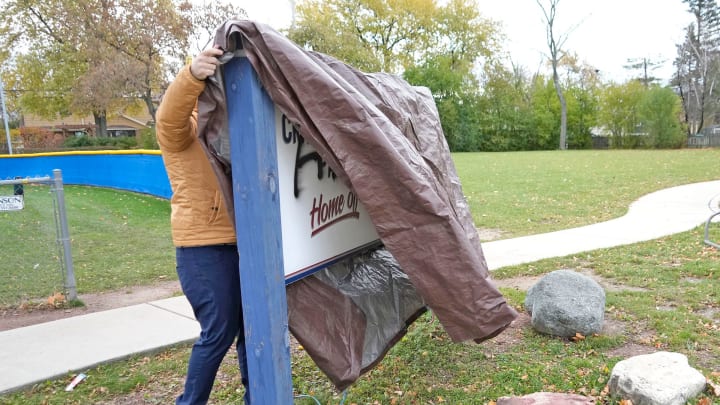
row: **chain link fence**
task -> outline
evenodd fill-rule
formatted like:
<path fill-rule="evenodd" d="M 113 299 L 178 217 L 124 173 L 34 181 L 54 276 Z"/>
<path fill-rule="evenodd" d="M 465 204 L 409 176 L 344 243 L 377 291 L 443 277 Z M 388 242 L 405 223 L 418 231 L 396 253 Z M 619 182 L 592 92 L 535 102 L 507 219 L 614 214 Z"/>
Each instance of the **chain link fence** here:
<path fill-rule="evenodd" d="M 0 179 L 0 232 L 2 239 L 0 250 L 0 289 L 0 307 L 13 307 L 61 293 L 69 299 L 77 299 L 64 203 L 64 194 L 61 174 L 59 170 L 50 177 Z"/>

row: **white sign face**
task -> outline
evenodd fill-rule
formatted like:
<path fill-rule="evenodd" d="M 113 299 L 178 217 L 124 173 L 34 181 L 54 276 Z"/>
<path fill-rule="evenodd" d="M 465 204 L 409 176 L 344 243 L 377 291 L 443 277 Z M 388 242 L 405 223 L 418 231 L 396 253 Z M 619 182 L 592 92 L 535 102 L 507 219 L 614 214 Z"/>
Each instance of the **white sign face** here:
<path fill-rule="evenodd" d="M 352 253 L 372 245 L 379 243 L 379 237 L 367 213 L 353 191 L 343 184 L 309 144 L 305 143 L 303 139 L 284 115 L 276 109 L 277 154 L 284 267 L 286 281 L 291 282 L 301 278 Z"/>
<path fill-rule="evenodd" d="M 22 210 L 24 207 L 24 199 L 23 195 L 15 195 L 11 196 L 0 196 L 0 211 L 13 211 Z"/>

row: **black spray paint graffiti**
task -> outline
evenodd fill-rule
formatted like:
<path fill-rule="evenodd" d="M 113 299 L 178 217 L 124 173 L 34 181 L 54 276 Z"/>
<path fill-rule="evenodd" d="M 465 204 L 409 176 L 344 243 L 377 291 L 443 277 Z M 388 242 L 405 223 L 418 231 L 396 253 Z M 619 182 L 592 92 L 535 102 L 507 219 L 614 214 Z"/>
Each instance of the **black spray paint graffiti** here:
<path fill-rule="evenodd" d="M 298 180 L 300 169 L 306 164 L 314 161 L 317 165 L 317 176 L 318 180 L 322 180 L 327 172 L 327 177 L 335 181 L 336 175 L 332 170 L 316 151 L 303 154 L 303 146 L 305 142 L 301 135 L 283 113 L 282 120 L 282 139 L 285 144 L 297 144 L 294 171 L 294 195 L 297 199 L 300 192 Z"/>
<path fill-rule="evenodd" d="M 310 218 L 311 236 L 314 236 L 333 225 L 345 219 L 359 218 L 359 201 L 353 191 L 348 191 L 347 194 L 343 193 L 332 197 L 328 199 L 322 194 L 313 198 L 313 206 L 309 212 Z M 328 179 L 335 181 L 337 176 L 327 165 L 316 151 L 303 152 L 304 139 L 284 114 L 282 120 L 282 141 L 288 145 L 297 144 L 294 171 L 294 198 L 299 198 L 300 190 L 298 183 L 299 173 L 302 167 L 311 162 L 315 162 L 317 166 L 317 180 L 322 181 L 326 175 Z"/>

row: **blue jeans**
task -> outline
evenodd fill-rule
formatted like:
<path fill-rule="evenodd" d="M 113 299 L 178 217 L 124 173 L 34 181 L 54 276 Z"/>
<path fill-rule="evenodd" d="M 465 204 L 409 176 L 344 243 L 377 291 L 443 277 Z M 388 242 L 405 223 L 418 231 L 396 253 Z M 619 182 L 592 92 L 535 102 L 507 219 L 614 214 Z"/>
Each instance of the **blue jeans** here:
<path fill-rule="evenodd" d="M 246 404 L 250 403 L 248 394 L 247 363 L 244 340 L 242 308 L 239 275 L 239 259 L 236 245 L 214 245 L 211 246 L 176 248 L 177 271 L 183 292 L 193 308 L 193 312 L 201 327 L 201 335 L 193 346 L 189 361 L 184 391 L 176 400 L 176 405 L 206 404 L 210 395 L 219 366 L 233 342 L 237 339 L 236 347 L 242 382 L 246 389 L 244 400 Z"/>

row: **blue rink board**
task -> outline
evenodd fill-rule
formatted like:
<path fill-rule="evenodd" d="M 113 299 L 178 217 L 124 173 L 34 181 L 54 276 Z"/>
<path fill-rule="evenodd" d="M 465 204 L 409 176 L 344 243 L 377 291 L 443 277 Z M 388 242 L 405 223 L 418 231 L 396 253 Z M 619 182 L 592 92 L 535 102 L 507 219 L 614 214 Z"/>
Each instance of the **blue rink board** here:
<path fill-rule="evenodd" d="M 144 152 L 133 153 L 109 151 L 89 153 L 69 153 L 26 155 L 8 155 L 0 156 L 0 179 L 7 180 L 18 177 L 25 178 L 52 176 L 54 168 L 62 170 L 63 184 L 84 185 L 112 188 L 132 191 L 169 199 L 172 193 L 169 181 L 163 163 L 160 153 Z"/>

